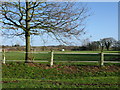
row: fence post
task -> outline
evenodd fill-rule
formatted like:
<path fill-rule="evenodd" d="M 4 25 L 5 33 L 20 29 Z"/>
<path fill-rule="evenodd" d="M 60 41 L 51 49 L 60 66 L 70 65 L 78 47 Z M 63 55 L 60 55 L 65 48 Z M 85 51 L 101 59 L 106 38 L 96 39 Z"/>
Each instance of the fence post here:
<path fill-rule="evenodd" d="M 104 64 L 104 53 L 102 51 L 100 54 L 100 66 L 103 66 Z"/>
<path fill-rule="evenodd" d="M 3 64 L 5 64 L 5 58 L 6 60 L 5 55 L 5 48 L 3 51 Z"/>
<path fill-rule="evenodd" d="M 51 50 L 51 56 L 50 63 L 50 67 L 54 66 L 53 65 L 53 56 L 54 58 L 53 50 Z"/>

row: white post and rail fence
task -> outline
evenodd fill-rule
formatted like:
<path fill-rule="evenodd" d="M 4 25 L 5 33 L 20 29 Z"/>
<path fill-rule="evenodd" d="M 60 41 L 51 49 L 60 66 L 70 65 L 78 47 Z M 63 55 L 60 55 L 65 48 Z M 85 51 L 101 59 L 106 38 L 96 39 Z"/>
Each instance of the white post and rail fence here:
<path fill-rule="evenodd" d="M 104 60 L 104 56 L 105 54 L 114 55 L 120 55 L 120 53 L 102 53 L 104 52 L 98 53 L 67 53 L 63 52 L 65 53 L 61 52 L 54 52 L 52 49 L 51 52 L 29 52 L 32 53 L 43 53 L 41 54 L 46 53 L 50 53 L 50 60 L 48 61 L 38 61 L 39 62 L 49 62 L 51 67 L 52 67 L 54 62 L 55 62 L 54 59 L 54 55 L 57 54 L 87 54 L 85 55 L 90 54 L 96 54 L 100 55 L 100 60 L 98 62 L 100 66 L 103 66 L 105 61 Z M 8 61 L 24 61 L 22 60 L 6 60 L 5 50 L 3 50 L 3 64 L 7 63 L 5 62 Z M 61 62 L 97 62 L 95 61 L 58 61 Z M 120 63 L 119 61 L 116 61 L 116 63 Z M 22 53 L 26 53 L 24 52 L 19 52 Z M 33 61 L 33 62 L 37 62 L 37 61 Z M 110 62 L 112 62 L 111 60 Z M 108 60 L 108 62 L 109 62 L 109 61 Z M 114 61 L 113 60 L 113 62 L 114 62 Z"/>

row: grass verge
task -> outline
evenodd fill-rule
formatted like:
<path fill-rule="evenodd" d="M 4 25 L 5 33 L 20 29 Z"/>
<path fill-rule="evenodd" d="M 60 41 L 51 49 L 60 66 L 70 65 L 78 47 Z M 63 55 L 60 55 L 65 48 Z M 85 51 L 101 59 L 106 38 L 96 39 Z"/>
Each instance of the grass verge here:
<path fill-rule="evenodd" d="M 5 64 L 3 64 L 2 73 L 2 82 L 3 88 L 118 88 L 120 84 L 119 80 L 120 72 L 120 64 L 105 64 L 105 66 L 101 67 L 100 67 L 94 63 L 56 63 L 53 67 L 49 67 L 48 63 L 24 63 L 16 62 L 18 63 L 13 62 Z"/>

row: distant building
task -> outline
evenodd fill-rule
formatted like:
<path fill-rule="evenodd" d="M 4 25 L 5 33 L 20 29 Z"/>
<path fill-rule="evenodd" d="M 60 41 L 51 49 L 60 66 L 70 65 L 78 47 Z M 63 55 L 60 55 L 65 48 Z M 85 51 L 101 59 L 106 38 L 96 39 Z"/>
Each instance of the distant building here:
<path fill-rule="evenodd" d="M 0 52 L 2 52 L 2 48 L 0 48 Z"/>
<path fill-rule="evenodd" d="M 65 49 L 60 50 L 63 51 L 65 51 Z"/>

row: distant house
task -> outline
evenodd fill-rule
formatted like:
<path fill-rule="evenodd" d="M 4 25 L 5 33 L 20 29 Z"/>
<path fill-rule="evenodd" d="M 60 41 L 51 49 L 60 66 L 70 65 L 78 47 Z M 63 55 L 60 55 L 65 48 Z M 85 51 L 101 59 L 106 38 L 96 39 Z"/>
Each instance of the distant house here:
<path fill-rule="evenodd" d="M 63 51 L 65 51 L 65 49 L 60 50 Z"/>
<path fill-rule="evenodd" d="M 2 52 L 2 48 L 0 48 L 0 52 Z"/>

